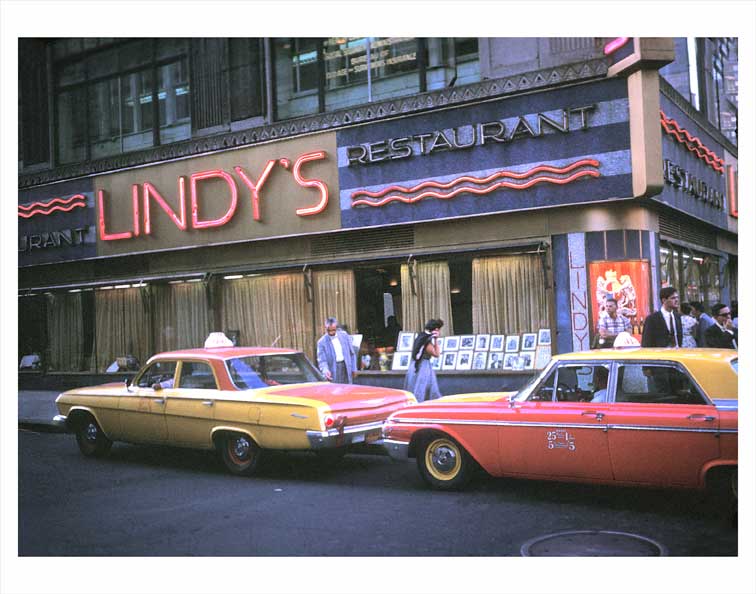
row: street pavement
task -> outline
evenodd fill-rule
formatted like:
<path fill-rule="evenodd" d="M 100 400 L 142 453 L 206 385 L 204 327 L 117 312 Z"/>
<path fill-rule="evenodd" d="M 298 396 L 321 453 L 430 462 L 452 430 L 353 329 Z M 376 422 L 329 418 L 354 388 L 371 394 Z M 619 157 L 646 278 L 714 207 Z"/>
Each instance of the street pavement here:
<path fill-rule="evenodd" d="M 22 390 L 18 392 L 18 420 L 19 426 L 26 427 L 35 427 L 42 430 L 59 431 L 61 430 L 52 424 L 52 419 L 58 412 L 55 404 L 55 400 L 60 392 L 56 391 L 48 391 Z"/>

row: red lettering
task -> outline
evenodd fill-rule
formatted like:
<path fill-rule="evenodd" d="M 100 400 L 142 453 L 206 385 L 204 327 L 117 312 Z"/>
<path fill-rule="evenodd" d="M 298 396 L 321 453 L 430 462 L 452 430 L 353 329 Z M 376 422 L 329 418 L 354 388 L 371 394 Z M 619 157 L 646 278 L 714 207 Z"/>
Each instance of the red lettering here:
<path fill-rule="evenodd" d="M 574 311 L 576 305 L 583 309 L 587 309 L 587 293 L 583 292 L 581 293 L 571 292 L 571 307 Z M 581 298 L 582 296 L 582 302 Z"/>
<path fill-rule="evenodd" d="M 150 182 L 143 183 L 143 201 L 144 231 L 146 235 L 151 235 L 151 230 L 150 196 L 154 199 L 162 209 L 166 212 L 177 227 L 182 230 L 186 230 L 185 190 L 183 177 L 179 177 L 179 217 Z"/>
<path fill-rule="evenodd" d="M 580 312 L 573 312 L 572 319 L 573 333 L 580 330 L 585 330 L 588 326 L 588 318 L 584 313 Z M 579 318 L 583 325 L 578 327 L 578 322 Z"/>
<path fill-rule="evenodd" d="M 314 179 L 306 179 L 301 177 L 300 172 L 301 167 L 304 163 L 315 160 L 324 159 L 327 154 L 323 151 L 308 153 L 301 156 L 295 161 L 293 168 L 293 174 L 297 183 L 303 187 L 311 187 L 318 188 L 320 195 L 320 201 L 316 204 L 310 207 L 297 209 L 296 214 L 300 216 L 309 216 L 321 213 L 326 207 L 328 203 L 328 188 L 322 181 Z"/>
<path fill-rule="evenodd" d="M 580 350 L 587 350 L 587 345 L 588 334 L 587 332 L 582 335 L 575 333 L 573 333 L 574 338 L 577 338 L 581 347 Z"/>
<path fill-rule="evenodd" d="M 260 192 L 267 178 L 276 162 L 276 160 L 269 160 L 263 172 L 258 179 L 256 183 L 252 183 L 250 179 L 245 173 L 241 167 L 237 166 L 233 168 L 241 178 L 245 185 L 249 188 L 251 195 L 251 200 L 253 212 L 253 219 L 257 221 L 261 220 L 259 209 Z M 282 160 L 282 165 L 286 167 L 283 162 L 285 160 Z"/>
<path fill-rule="evenodd" d="M 235 212 L 237 204 L 237 190 L 235 182 L 232 176 L 223 170 L 211 170 L 190 175 L 190 190 L 192 210 L 192 226 L 196 229 L 214 227 L 223 225 L 231 219 Z M 197 186 L 197 182 L 211 178 L 221 178 L 226 181 L 231 191 L 231 201 L 228 209 L 222 217 L 214 220 L 199 221 L 199 210 Z"/>
<path fill-rule="evenodd" d="M 125 239 L 130 239 L 132 236 L 132 232 L 111 233 L 107 233 L 106 226 L 104 208 L 104 191 L 99 189 L 97 193 L 98 207 L 98 228 L 100 240 L 105 241 L 109 241 Z"/>

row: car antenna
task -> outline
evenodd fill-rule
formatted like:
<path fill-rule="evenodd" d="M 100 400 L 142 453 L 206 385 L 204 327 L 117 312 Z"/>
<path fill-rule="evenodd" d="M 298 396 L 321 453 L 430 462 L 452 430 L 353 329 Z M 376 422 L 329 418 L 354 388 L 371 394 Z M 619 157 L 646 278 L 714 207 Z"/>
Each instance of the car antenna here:
<path fill-rule="evenodd" d="M 278 335 L 274 341 L 272 342 L 270 346 L 273 347 L 278 342 L 281 337 L 281 335 Z"/>

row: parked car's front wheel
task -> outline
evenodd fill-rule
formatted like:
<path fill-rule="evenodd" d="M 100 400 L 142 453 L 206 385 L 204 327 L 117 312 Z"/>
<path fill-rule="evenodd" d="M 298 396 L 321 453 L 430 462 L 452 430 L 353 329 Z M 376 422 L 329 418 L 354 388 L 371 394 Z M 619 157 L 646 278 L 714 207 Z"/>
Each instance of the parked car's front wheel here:
<path fill-rule="evenodd" d="M 261 455 L 261 451 L 258 445 L 248 435 L 240 433 L 229 433 L 221 437 L 219 446 L 222 460 L 225 466 L 232 474 L 239 475 L 248 476 L 253 474 L 257 468 Z"/>
<path fill-rule="evenodd" d="M 83 455 L 89 457 L 101 457 L 106 455 L 110 450 L 112 446 L 112 442 L 103 432 L 101 428 L 93 416 L 87 414 L 76 420 L 75 433 L 78 446 Z"/>
<path fill-rule="evenodd" d="M 419 445 L 417 456 L 417 463 L 419 471 L 422 477 L 431 487 L 442 490 L 450 490 L 459 489 L 469 482 L 475 466 L 471 457 L 455 440 L 445 435 L 438 434 L 424 439 Z"/>

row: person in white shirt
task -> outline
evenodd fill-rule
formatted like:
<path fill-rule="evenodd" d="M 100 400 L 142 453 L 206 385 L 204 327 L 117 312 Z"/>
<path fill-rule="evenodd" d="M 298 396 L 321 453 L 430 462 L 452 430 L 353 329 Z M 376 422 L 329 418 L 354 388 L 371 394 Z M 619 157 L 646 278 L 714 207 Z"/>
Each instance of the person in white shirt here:
<path fill-rule="evenodd" d="M 317 362 L 320 370 L 327 380 L 336 383 L 351 384 L 357 370 L 356 358 L 352 345 L 352 341 L 349 335 L 338 327 L 338 320 L 332 316 L 325 320 L 325 333 L 317 342 Z"/>

